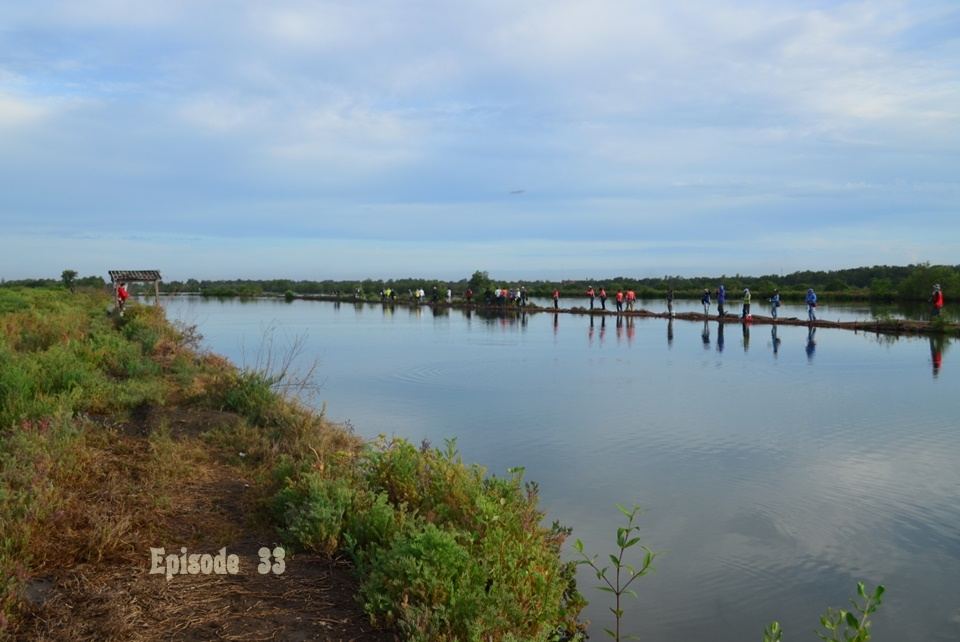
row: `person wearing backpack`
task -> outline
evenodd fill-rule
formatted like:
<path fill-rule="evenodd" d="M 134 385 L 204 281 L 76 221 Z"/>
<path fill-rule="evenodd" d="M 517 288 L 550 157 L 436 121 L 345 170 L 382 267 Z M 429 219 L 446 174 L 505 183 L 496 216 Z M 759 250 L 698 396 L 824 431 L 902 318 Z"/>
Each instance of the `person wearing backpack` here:
<path fill-rule="evenodd" d="M 813 289 L 814 288 L 809 288 L 806 295 L 805 301 L 808 307 L 808 321 L 816 321 L 816 316 L 815 312 L 817 305 L 817 297 Z"/>
<path fill-rule="evenodd" d="M 773 319 L 777 319 L 778 311 L 779 306 L 780 308 L 780 297 L 779 290 L 775 288 L 773 295 L 770 299 L 771 309 L 771 315 Z"/>

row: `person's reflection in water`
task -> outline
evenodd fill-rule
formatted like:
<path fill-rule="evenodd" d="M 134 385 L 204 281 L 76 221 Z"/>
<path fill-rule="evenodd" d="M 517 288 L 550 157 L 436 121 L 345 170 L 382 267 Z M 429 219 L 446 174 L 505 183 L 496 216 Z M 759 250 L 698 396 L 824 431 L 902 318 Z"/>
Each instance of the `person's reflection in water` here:
<path fill-rule="evenodd" d="M 815 337 L 816 331 L 816 327 L 811 326 L 808 331 L 808 335 L 806 347 L 806 353 L 809 361 L 812 361 L 815 353 L 816 347 Z"/>
<path fill-rule="evenodd" d="M 592 314 L 589 320 L 588 339 L 588 343 L 591 347 L 593 343 L 594 329 L 594 319 Z"/>
<path fill-rule="evenodd" d="M 701 335 L 702 340 L 704 349 L 708 349 L 710 346 L 710 330 L 709 323 L 707 319 L 704 320 L 703 329 Z"/>
<path fill-rule="evenodd" d="M 334 301 L 334 308 L 335 310 L 339 310 L 341 305 L 341 303 L 338 298 L 337 300 Z"/>
<path fill-rule="evenodd" d="M 674 340 L 673 325 L 673 319 L 669 319 L 667 329 L 667 337 L 668 347 L 672 348 L 673 338 Z"/>
<path fill-rule="evenodd" d="M 721 319 L 718 323 L 717 349 L 717 351 L 722 353 L 724 348 L 724 324 Z"/>
<path fill-rule="evenodd" d="M 776 325 L 773 325 L 771 331 L 771 336 L 773 352 L 775 358 L 778 354 L 779 346 L 781 341 L 778 337 L 778 329 Z"/>
<path fill-rule="evenodd" d="M 744 352 L 748 352 L 750 339 L 750 324 L 745 322 L 746 323 L 742 323 L 742 336 L 743 334 L 742 343 Z"/>
<path fill-rule="evenodd" d="M 601 324 L 599 334 L 599 340 L 601 347 L 604 341 L 606 329 L 605 328 L 605 315 L 601 319 Z"/>
<path fill-rule="evenodd" d="M 553 319 L 553 331 L 554 335 L 556 335 L 558 331 L 558 323 L 559 317 L 558 313 L 555 313 Z"/>
<path fill-rule="evenodd" d="M 623 316 L 618 315 L 616 319 L 616 326 L 615 324 L 616 331 L 616 336 L 617 342 L 619 345 L 622 339 L 623 331 Z"/>
<path fill-rule="evenodd" d="M 465 317 L 469 323 L 472 319 L 473 314 L 472 310 L 468 308 L 468 309 L 465 310 Z"/>
<path fill-rule="evenodd" d="M 523 311 L 521 314 L 520 324 L 523 331 L 526 331 L 528 324 L 528 317 L 526 311 Z"/>
<path fill-rule="evenodd" d="M 944 350 L 946 341 L 944 337 L 942 336 L 931 335 L 929 338 L 931 354 L 932 370 L 933 376 L 936 378 L 939 374 L 942 364 L 942 354 Z"/>
<path fill-rule="evenodd" d="M 626 334 L 628 345 L 632 345 L 634 339 L 635 333 L 635 320 L 632 316 L 626 318 Z"/>

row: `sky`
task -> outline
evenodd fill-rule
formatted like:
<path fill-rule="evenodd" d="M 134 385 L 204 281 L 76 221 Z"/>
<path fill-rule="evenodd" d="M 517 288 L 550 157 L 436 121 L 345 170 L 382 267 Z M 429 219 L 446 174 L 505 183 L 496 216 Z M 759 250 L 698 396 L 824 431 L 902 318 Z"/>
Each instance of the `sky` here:
<path fill-rule="evenodd" d="M 172 0 L 0 1 L 0 279 L 58 275 L 65 268 L 104 276 L 107 269 L 160 269 L 166 278 L 268 278 L 465 277 L 477 269 L 512 278 L 776 273 L 880 264 L 960 263 L 960 5 L 954 0 L 877 2 L 561 0 L 270 2 Z"/>

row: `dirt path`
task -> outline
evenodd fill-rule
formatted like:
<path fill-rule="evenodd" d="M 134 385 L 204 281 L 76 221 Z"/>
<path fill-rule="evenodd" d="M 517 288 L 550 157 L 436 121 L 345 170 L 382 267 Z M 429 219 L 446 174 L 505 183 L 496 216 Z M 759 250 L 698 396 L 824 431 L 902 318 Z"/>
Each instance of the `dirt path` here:
<path fill-rule="evenodd" d="M 201 435 L 210 422 L 231 420 L 220 412 L 179 410 L 148 413 L 127 424 L 102 424 L 106 456 L 117 458 L 111 468 L 121 479 L 92 484 L 100 490 L 90 501 L 119 506 L 104 523 L 125 531 L 101 559 L 62 569 L 54 568 L 30 582 L 27 592 L 28 612 L 15 636 L 16 640 L 90 640 L 143 641 L 166 640 L 274 640 L 278 641 L 333 640 L 377 641 L 394 639 L 392 635 L 372 630 L 364 613 L 354 599 L 357 585 L 347 564 L 316 555 L 287 553 L 282 574 L 259 574 L 259 548 L 279 545 L 269 526 L 258 525 L 252 481 L 244 477 L 243 470 L 224 462 L 223 453 L 203 442 Z M 216 554 L 223 547 L 240 558 L 238 575 L 175 575 L 168 581 L 164 575 L 150 574 L 150 547 L 164 547 L 167 553 L 178 553 L 182 545 L 192 553 Z M 152 501 L 157 507 L 157 519 L 135 523 Z M 170 426 L 170 437 L 159 440 L 150 436 L 160 423 Z M 141 481 L 161 498 L 142 497 L 138 490 Z"/>

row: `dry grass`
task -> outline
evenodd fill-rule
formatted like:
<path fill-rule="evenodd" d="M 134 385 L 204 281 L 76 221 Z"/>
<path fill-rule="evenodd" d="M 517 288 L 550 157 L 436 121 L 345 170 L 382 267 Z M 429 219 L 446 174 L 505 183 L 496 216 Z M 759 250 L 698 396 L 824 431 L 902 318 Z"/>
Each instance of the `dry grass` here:
<path fill-rule="evenodd" d="M 281 402 L 270 408 L 271 425 L 254 427 L 237 414 L 221 411 L 217 401 L 239 372 L 221 357 L 198 352 L 196 329 L 170 327 L 159 310 L 134 306 L 119 326 L 102 316 L 100 297 L 73 297 L 58 293 L 0 291 L 0 390 L 8 391 L 0 399 L 0 464 L 0 639 L 72 640 L 283 639 L 283 629 L 296 639 L 354 639 L 385 639 L 364 636 L 366 618 L 353 601 L 355 586 L 348 571 L 319 558 L 299 564 L 281 578 L 250 573 L 235 577 L 181 576 L 170 582 L 148 572 L 150 546 L 214 553 L 222 547 L 246 551 L 246 559 L 255 560 L 258 543 L 277 543 L 259 509 L 273 465 L 298 448 L 319 453 L 360 448 L 360 441 L 296 404 Z M 64 388 L 44 393 L 44 376 L 62 371 L 81 373 Z"/>

